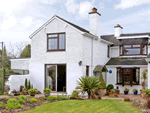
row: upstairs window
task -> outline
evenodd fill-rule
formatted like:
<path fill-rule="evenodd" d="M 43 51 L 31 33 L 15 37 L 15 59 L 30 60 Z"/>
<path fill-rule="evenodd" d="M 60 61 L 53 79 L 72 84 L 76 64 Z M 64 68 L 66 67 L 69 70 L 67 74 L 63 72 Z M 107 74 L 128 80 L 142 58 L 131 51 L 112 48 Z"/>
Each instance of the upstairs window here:
<path fill-rule="evenodd" d="M 56 34 L 47 34 L 47 51 L 65 51 L 65 33 L 58 33 Z"/>
<path fill-rule="evenodd" d="M 86 76 L 89 76 L 89 66 L 86 66 Z"/>
<path fill-rule="evenodd" d="M 110 46 L 107 46 L 107 57 L 110 57 Z"/>
<path fill-rule="evenodd" d="M 120 55 L 147 55 L 147 45 L 121 45 L 120 48 Z"/>

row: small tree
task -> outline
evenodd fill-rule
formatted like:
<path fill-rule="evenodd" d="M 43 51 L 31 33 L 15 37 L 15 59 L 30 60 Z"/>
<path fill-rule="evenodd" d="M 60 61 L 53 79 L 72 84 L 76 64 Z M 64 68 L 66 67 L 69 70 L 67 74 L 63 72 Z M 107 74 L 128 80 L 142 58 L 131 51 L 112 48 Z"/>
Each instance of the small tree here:
<path fill-rule="evenodd" d="M 30 83 L 30 79 L 28 85 L 28 90 L 31 89 Z"/>
<path fill-rule="evenodd" d="M 25 87 L 27 90 L 27 77 L 25 80 Z"/>
<path fill-rule="evenodd" d="M 100 84 L 100 82 L 97 77 L 94 76 L 90 77 L 84 76 L 86 77 L 83 77 L 79 78 L 79 81 L 77 81 L 79 86 L 77 86 L 77 89 L 82 89 L 82 90 L 87 92 L 88 94 L 88 99 L 90 99 L 91 93 L 95 90 L 99 88 Z"/>
<path fill-rule="evenodd" d="M 141 79 L 143 79 L 142 86 L 144 90 L 145 88 L 146 82 L 148 70 L 146 69 L 142 72 Z"/>
<path fill-rule="evenodd" d="M 106 86 L 106 84 L 103 78 L 102 71 L 100 71 L 100 79 L 99 77 L 100 84 L 100 88 L 104 89 L 108 88 Z"/>

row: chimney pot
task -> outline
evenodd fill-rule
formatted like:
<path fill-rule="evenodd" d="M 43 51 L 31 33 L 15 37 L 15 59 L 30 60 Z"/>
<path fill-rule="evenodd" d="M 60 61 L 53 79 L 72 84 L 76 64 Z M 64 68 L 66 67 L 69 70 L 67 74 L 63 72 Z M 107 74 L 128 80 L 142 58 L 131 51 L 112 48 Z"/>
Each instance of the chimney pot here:
<path fill-rule="evenodd" d="M 92 10 L 92 12 L 97 12 L 97 9 L 94 7 Z"/>

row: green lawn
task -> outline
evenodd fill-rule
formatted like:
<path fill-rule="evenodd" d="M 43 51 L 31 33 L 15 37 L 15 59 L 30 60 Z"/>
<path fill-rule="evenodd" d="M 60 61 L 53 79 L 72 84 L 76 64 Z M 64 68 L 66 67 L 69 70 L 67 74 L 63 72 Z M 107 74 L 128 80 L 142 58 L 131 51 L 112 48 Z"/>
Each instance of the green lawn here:
<path fill-rule="evenodd" d="M 31 110 L 23 112 L 24 113 L 142 113 L 141 111 L 133 107 L 131 107 L 129 102 L 125 102 L 117 100 L 109 100 L 105 99 L 107 100 L 67 100 L 51 103 L 46 104 L 41 106 L 37 106 L 34 110 Z"/>

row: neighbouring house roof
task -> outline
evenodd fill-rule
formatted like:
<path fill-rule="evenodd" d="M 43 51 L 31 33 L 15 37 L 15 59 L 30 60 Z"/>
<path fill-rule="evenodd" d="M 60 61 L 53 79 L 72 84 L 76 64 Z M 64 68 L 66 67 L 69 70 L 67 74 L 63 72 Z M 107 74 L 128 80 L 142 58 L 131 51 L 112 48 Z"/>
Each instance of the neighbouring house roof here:
<path fill-rule="evenodd" d="M 116 57 L 118 58 L 112 58 L 105 64 L 108 65 L 147 65 L 147 63 L 145 59 L 143 58 L 120 58 Z"/>
<path fill-rule="evenodd" d="M 150 54 L 148 54 L 147 58 L 150 58 Z"/>
<path fill-rule="evenodd" d="M 102 69 L 102 72 L 108 72 L 107 68 L 105 67 L 107 66 L 101 65 L 97 65 L 94 70 L 93 72 L 100 72 Z"/>
<path fill-rule="evenodd" d="M 123 34 L 119 35 L 122 37 L 125 36 L 134 36 L 145 35 L 149 35 L 150 37 L 150 32 L 146 33 L 133 33 L 129 34 L 131 33 L 127 34 Z"/>

